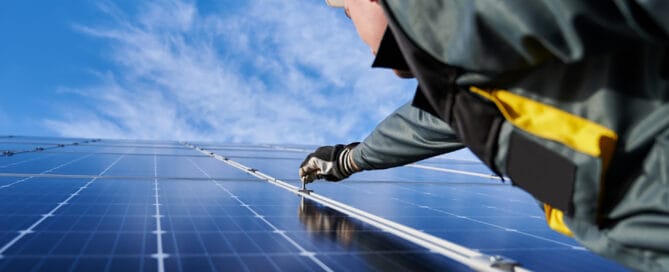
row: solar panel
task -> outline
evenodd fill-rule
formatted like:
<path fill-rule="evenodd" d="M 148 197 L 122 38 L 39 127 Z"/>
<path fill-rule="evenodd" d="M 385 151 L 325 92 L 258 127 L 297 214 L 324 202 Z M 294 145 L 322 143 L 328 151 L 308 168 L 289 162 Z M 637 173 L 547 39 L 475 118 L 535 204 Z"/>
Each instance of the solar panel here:
<path fill-rule="evenodd" d="M 492 177 L 487 169 L 477 162 L 438 158 L 399 168 L 359 173 L 340 183 L 318 182 L 309 185 L 312 194 L 298 194 L 297 166 L 313 147 L 293 145 L 248 145 L 159 141 L 97 140 L 20 137 L 0 138 L 6 146 L 34 143 L 55 148 L 25 152 L 0 157 L 0 271 L 316 271 L 403 270 L 470 271 L 472 265 L 445 251 L 459 249 L 488 258 L 479 262 L 490 265 L 496 263 L 487 257 L 516 261 L 523 269 L 546 271 L 587 269 L 597 271 L 626 271 L 623 267 L 589 252 L 572 240 L 548 230 L 537 203 L 528 195 Z"/>

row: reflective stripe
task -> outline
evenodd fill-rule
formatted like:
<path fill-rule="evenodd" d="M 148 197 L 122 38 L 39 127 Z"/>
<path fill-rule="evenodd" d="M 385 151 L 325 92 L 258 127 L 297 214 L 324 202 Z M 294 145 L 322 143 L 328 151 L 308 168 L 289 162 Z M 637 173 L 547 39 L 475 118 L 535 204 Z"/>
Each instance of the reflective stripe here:
<path fill-rule="evenodd" d="M 557 232 L 570 237 L 573 237 L 573 233 L 571 231 L 566 225 L 563 220 L 563 212 L 557 209 L 553 208 L 549 204 L 544 204 L 544 210 L 547 223 L 550 228 Z"/>
<path fill-rule="evenodd" d="M 618 136 L 615 132 L 608 128 L 589 120 L 562 110 L 504 90 L 485 90 L 471 86 L 471 91 L 495 103 L 505 119 L 516 127 L 526 132 L 541 138 L 558 142 L 576 151 L 601 159 L 602 165 L 600 180 L 604 181 L 604 175 L 614 151 Z M 572 236 L 571 230 L 563 222 L 563 212 L 544 203 L 544 208 L 548 225 L 554 230 L 565 235 Z M 600 182 L 600 190 L 603 190 L 604 183 Z"/>

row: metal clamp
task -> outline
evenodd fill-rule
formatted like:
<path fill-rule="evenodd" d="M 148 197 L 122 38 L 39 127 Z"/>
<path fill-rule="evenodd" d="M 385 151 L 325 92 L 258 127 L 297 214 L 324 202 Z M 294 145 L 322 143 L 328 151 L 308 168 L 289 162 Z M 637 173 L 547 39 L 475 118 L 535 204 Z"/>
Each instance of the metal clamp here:
<path fill-rule="evenodd" d="M 502 271 L 516 271 L 516 268 L 520 266 L 519 262 L 499 255 L 482 255 L 477 258 L 480 262 L 488 263 L 489 267 Z"/>

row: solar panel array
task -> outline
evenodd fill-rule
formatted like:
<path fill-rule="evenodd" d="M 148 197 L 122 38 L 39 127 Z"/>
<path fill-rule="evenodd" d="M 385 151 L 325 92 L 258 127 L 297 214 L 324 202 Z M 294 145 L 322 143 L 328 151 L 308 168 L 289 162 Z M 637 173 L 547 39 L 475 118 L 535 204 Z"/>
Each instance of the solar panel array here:
<path fill-rule="evenodd" d="M 301 185 L 296 174 L 299 163 L 313 147 L 290 145 L 252 145 L 155 141 L 73 139 L 0 136 L 0 192 L 0 271 L 383 271 L 468 271 L 469 266 L 400 237 L 371 223 L 291 190 Z M 528 194 L 490 177 L 489 171 L 479 163 L 439 157 L 400 168 L 359 173 L 340 183 L 316 182 L 308 187 L 318 195 L 418 231 L 490 256 L 502 256 L 506 260 L 516 260 L 523 268 L 544 271 L 626 271 L 622 266 L 589 252 L 573 240 L 553 232 L 547 228 L 538 205 Z M 272 180 L 286 183 L 288 187 L 277 186 Z"/>

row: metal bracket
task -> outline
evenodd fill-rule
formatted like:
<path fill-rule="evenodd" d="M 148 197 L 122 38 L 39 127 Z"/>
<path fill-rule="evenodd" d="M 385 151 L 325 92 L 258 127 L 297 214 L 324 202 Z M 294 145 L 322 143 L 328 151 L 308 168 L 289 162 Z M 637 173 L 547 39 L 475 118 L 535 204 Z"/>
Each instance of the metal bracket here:
<path fill-rule="evenodd" d="M 303 193 L 308 194 L 309 194 L 314 191 L 312 190 L 308 190 L 306 187 L 306 182 L 302 182 L 302 188 L 297 191 Z"/>
<path fill-rule="evenodd" d="M 489 264 L 489 267 L 502 271 L 516 271 L 516 267 L 520 265 L 517 261 L 498 255 L 481 255 L 479 261 L 484 262 Z"/>
<path fill-rule="evenodd" d="M 312 191 L 313 193 L 313 190 L 305 189 L 301 189 L 297 191 L 301 193 L 310 194 Z"/>

